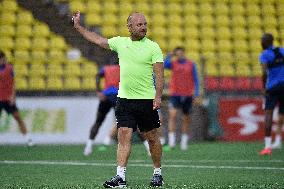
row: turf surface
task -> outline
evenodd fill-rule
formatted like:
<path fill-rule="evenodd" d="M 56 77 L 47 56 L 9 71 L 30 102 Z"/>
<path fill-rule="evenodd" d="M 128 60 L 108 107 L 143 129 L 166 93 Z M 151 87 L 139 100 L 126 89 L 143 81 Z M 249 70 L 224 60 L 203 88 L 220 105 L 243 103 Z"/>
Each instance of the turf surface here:
<path fill-rule="evenodd" d="M 170 151 L 165 151 L 163 155 L 163 173 L 165 184 L 162 188 L 173 189 L 191 188 L 212 189 L 210 188 L 227 189 L 252 188 L 259 189 L 270 188 L 277 189 L 284 188 L 284 150 L 275 150 L 272 156 L 260 157 L 257 152 L 262 148 L 262 143 L 196 143 L 190 145 L 189 151 L 181 151 L 178 148 Z M 115 158 L 116 154 L 116 146 L 109 147 L 105 150 L 100 150 L 103 148 L 95 148 L 93 154 L 89 157 L 82 156 L 83 146 L 73 145 L 53 146 L 40 145 L 30 148 L 23 146 L 0 146 L 0 188 L 11 188 L 32 189 L 36 188 L 49 189 L 70 188 L 68 189 L 90 188 L 88 189 L 103 188 L 101 183 L 113 176 L 116 172 Z M 151 160 L 147 155 L 143 145 L 134 145 L 127 170 L 127 180 L 128 188 L 133 189 L 143 189 L 148 187 L 152 173 L 152 167 Z"/>

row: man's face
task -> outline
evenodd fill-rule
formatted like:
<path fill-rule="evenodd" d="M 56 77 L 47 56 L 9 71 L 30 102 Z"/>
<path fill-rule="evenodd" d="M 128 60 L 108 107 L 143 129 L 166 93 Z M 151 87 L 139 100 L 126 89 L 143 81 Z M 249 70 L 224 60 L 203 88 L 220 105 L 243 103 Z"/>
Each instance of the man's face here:
<path fill-rule="evenodd" d="M 177 58 L 178 59 L 183 59 L 185 57 L 184 52 L 182 49 L 179 49 L 175 51 L 175 55 Z"/>
<path fill-rule="evenodd" d="M 145 37 L 147 32 L 147 23 L 145 18 L 144 15 L 140 14 L 133 14 L 131 20 L 128 25 L 129 32 L 132 34 L 130 35 L 138 39 L 141 39 Z"/>

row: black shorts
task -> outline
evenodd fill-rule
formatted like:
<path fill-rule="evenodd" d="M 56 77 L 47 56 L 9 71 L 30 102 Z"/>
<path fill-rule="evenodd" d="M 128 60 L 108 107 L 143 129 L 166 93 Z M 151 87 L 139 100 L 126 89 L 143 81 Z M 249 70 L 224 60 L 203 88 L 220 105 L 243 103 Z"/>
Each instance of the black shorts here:
<path fill-rule="evenodd" d="M 145 132 L 153 130 L 155 128 L 159 128 L 160 126 L 160 122 L 158 112 L 158 110 L 153 110 L 153 100 L 151 99 L 132 99 L 118 98 L 117 101 L 116 105 L 115 112 L 117 123 L 117 127 L 124 127 L 133 128 L 133 132 L 137 130 L 137 125 L 141 132 Z"/>
<path fill-rule="evenodd" d="M 184 114 L 188 114 L 191 113 L 192 107 L 192 100 L 193 100 L 192 96 L 170 96 L 169 103 L 169 107 L 180 108 Z"/>
<path fill-rule="evenodd" d="M 3 108 L 8 114 L 12 114 L 17 111 L 18 111 L 18 109 L 16 105 L 16 104 L 11 105 L 10 102 L 6 101 L 0 101 L 0 115 Z"/>
<path fill-rule="evenodd" d="M 284 85 L 280 85 L 275 87 L 274 87 L 266 92 L 265 109 L 266 110 L 273 110 L 277 104 L 278 102 L 279 104 L 279 112 L 280 114 L 284 114 Z"/>
<path fill-rule="evenodd" d="M 100 101 L 99 105 L 98 110 L 101 114 L 105 115 L 109 112 L 111 108 L 115 108 L 116 104 L 117 97 L 115 96 L 117 95 L 107 95 L 106 98 L 106 100 L 102 101 Z"/>

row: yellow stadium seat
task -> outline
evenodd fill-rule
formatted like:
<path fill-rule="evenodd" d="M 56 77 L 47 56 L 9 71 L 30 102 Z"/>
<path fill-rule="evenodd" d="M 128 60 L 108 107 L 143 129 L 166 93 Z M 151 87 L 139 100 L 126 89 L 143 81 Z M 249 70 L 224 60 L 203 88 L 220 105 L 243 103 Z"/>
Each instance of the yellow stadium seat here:
<path fill-rule="evenodd" d="M 207 51 L 211 51 L 211 52 L 215 51 L 215 42 L 213 40 L 205 39 L 207 40 L 203 40 L 201 41 L 201 45 L 200 49 L 202 53 L 206 52 Z"/>
<path fill-rule="evenodd" d="M 55 36 L 51 38 L 50 39 L 49 44 L 49 48 L 52 49 L 58 49 L 65 50 L 67 47 L 65 41 L 65 39 L 63 37 L 59 36 Z"/>
<path fill-rule="evenodd" d="M 248 28 L 256 27 L 260 27 L 261 25 L 261 21 L 259 16 L 249 16 L 247 19 L 247 24 Z"/>
<path fill-rule="evenodd" d="M 199 36 L 199 32 L 197 28 L 188 26 L 188 27 L 185 28 L 184 31 L 187 36 L 193 39 L 197 39 Z"/>
<path fill-rule="evenodd" d="M 279 34 L 278 35 L 278 30 L 275 28 L 271 28 L 273 27 L 269 28 L 264 28 L 263 31 L 265 33 L 270 33 L 275 37 L 273 38 L 277 39 Z"/>
<path fill-rule="evenodd" d="M 184 2 L 186 3 L 182 5 L 182 6 L 184 13 L 185 16 L 191 15 L 195 15 L 198 9 L 195 3 L 188 2 Z"/>
<path fill-rule="evenodd" d="M 44 24 L 40 23 L 42 24 L 37 24 L 33 26 L 33 35 L 39 37 L 46 37 L 50 35 L 50 31 L 48 25 Z"/>
<path fill-rule="evenodd" d="M 167 4 L 167 12 L 171 14 L 181 14 L 182 10 L 181 4 L 179 3 L 173 3 L 171 2 Z"/>
<path fill-rule="evenodd" d="M 199 7 L 199 11 L 200 15 L 211 15 L 213 13 L 213 9 L 211 4 L 209 3 L 200 3 Z"/>
<path fill-rule="evenodd" d="M 279 16 L 278 19 L 278 25 L 279 29 L 284 29 L 284 14 L 283 16 Z"/>
<path fill-rule="evenodd" d="M 187 37 L 185 42 L 184 42 L 186 50 L 186 51 L 190 53 L 191 52 L 198 52 L 200 48 L 200 44 L 199 40 L 190 38 L 188 40 Z"/>
<path fill-rule="evenodd" d="M 3 37 L 7 36 L 8 37 L 13 37 L 15 34 L 15 29 L 13 25 L 0 25 L 0 36 Z"/>
<path fill-rule="evenodd" d="M 22 38 L 16 38 L 15 41 L 14 46 L 15 44 L 14 48 L 17 50 L 29 50 L 31 46 L 30 40 L 29 38 L 25 38 L 21 37 Z"/>
<path fill-rule="evenodd" d="M 220 15 L 216 17 L 215 20 L 215 24 L 216 28 L 223 27 L 228 27 L 230 22 L 229 19 L 229 17 L 228 16 Z"/>
<path fill-rule="evenodd" d="M 204 15 L 206 16 L 201 16 L 200 21 L 199 23 L 201 27 L 209 27 L 213 26 L 214 22 L 213 17 L 210 15 Z"/>
<path fill-rule="evenodd" d="M 251 53 L 250 56 L 250 64 L 254 65 L 255 64 L 259 64 L 259 58 L 260 54 L 258 53 Z"/>
<path fill-rule="evenodd" d="M 231 41 L 227 40 L 219 40 L 217 41 L 216 50 L 219 52 L 231 52 L 232 48 L 232 46 Z"/>
<path fill-rule="evenodd" d="M 256 15 L 256 16 L 260 15 L 260 8 L 257 4 L 253 3 L 250 3 L 246 5 L 246 12 L 248 16 Z"/>
<path fill-rule="evenodd" d="M 85 90 L 95 90 L 96 88 L 96 82 L 94 77 L 83 77 L 81 88 Z"/>
<path fill-rule="evenodd" d="M 2 6 L 3 10 L 10 12 L 16 12 L 18 9 L 18 5 L 16 1 L 12 0 L 3 0 L 2 2 Z"/>
<path fill-rule="evenodd" d="M 152 10 L 152 12 L 155 12 L 155 14 L 164 14 L 166 12 L 166 8 L 164 3 L 153 2 L 151 6 Z"/>
<path fill-rule="evenodd" d="M 19 13 L 18 11 L 17 18 L 17 25 L 31 25 L 33 22 L 34 21 L 32 13 L 28 11 L 20 11 Z"/>
<path fill-rule="evenodd" d="M 79 64 L 74 63 L 70 64 L 72 63 L 68 64 L 67 63 L 64 69 L 64 75 L 68 77 L 76 76 L 80 76 L 81 74 L 81 69 Z"/>
<path fill-rule="evenodd" d="M 26 63 L 30 62 L 30 56 L 28 51 L 20 50 L 16 50 L 18 51 L 14 51 L 14 59 L 15 63 Z"/>
<path fill-rule="evenodd" d="M 98 70 L 97 66 L 93 63 L 86 63 L 85 65 L 84 63 L 81 69 L 81 73 L 85 78 L 85 76 L 88 77 L 95 77 L 98 71 Z"/>
<path fill-rule="evenodd" d="M 228 76 L 230 77 L 235 76 L 235 70 L 232 64 L 220 64 L 220 70 L 219 68 L 220 72 L 219 71 L 220 75 L 221 76 Z"/>
<path fill-rule="evenodd" d="M 169 39 L 168 44 L 168 51 L 172 51 L 174 49 L 179 46 L 183 46 L 183 41 L 181 39 L 171 38 L 173 39 Z"/>
<path fill-rule="evenodd" d="M 133 12 L 133 7 L 131 3 L 127 2 L 121 2 L 123 3 L 119 3 L 118 7 L 118 11 L 119 9 L 120 14 L 123 13 L 128 14 L 128 15 Z"/>
<path fill-rule="evenodd" d="M 46 74 L 45 65 L 41 64 L 31 64 L 31 66 L 29 70 L 29 75 L 32 76 L 44 76 Z"/>
<path fill-rule="evenodd" d="M 31 76 L 29 79 L 29 90 L 44 90 L 46 88 L 46 84 L 44 79 L 42 78 L 44 77 L 38 76 Z"/>
<path fill-rule="evenodd" d="M 247 31 L 243 28 L 233 28 L 232 33 L 232 38 L 235 40 L 242 40 L 247 38 Z"/>
<path fill-rule="evenodd" d="M 278 24 L 277 19 L 273 16 L 267 16 L 263 18 L 262 21 L 263 28 L 270 28 L 274 27 L 273 28 L 277 26 Z"/>
<path fill-rule="evenodd" d="M 67 77 L 69 78 L 65 78 L 64 83 L 64 89 L 69 90 L 80 90 L 81 86 L 81 83 L 79 78 L 75 77 Z"/>
<path fill-rule="evenodd" d="M 231 23 L 230 21 L 232 27 L 244 27 L 246 23 L 245 18 L 242 16 L 238 15 L 234 15 L 231 19 Z"/>
<path fill-rule="evenodd" d="M 199 23 L 199 18 L 198 20 L 197 16 L 193 15 L 186 15 L 183 19 L 184 25 L 187 29 L 188 26 L 189 28 L 196 27 L 197 27 L 197 26 Z"/>
<path fill-rule="evenodd" d="M 261 28 L 248 28 L 248 39 L 251 40 L 260 40 L 261 37 L 263 33 L 262 32 Z"/>
<path fill-rule="evenodd" d="M 260 44 L 260 38 L 258 39 L 249 40 L 249 44 L 248 47 L 250 51 L 250 52 L 259 53 L 262 51 L 262 48 Z"/>
<path fill-rule="evenodd" d="M 86 11 L 86 7 L 84 2 L 79 0 L 72 0 L 72 2 L 71 0 L 69 4 L 69 8 L 71 12 L 72 13 L 73 13 L 79 10 L 80 10 L 81 13 L 85 13 Z"/>
<path fill-rule="evenodd" d="M 249 66 L 244 64 L 237 64 L 236 67 L 236 75 L 239 76 L 243 77 L 247 77 L 251 76 L 251 70 Z"/>
<path fill-rule="evenodd" d="M 63 74 L 63 69 L 61 64 L 48 64 L 47 68 L 46 73 L 48 76 L 49 77 L 55 77 L 62 76 Z"/>
<path fill-rule="evenodd" d="M 85 23 L 90 26 L 94 26 L 99 25 L 102 23 L 102 19 L 100 14 L 94 12 L 94 13 L 89 12 L 89 13 L 86 14 L 85 19 Z"/>
<path fill-rule="evenodd" d="M 135 5 L 135 6 L 134 10 L 138 12 L 144 13 L 145 14 L 149 14 L 150 12 L 150 7 L 148 3 L 146 2 L 140 2 L 138 1 Z"/>
<path fill-rule="evenodd" d="M 44 63 L 46 60 L 46 55 L 45 51 L 32 50 L 31 53 L 31 59 L 33 63 Z"/>
<path fill-rule="evenodd" d="M 261 11 L 263 16 L 271 16 L 275 15 L 276 12 L 273 4 L 269 3 L 271 4 L 263 4 L 261 7 Z M 282 3 L 283 5 L 283 2 Z"/>
<path fill-rule="evenodd" d="M 25 77 L 20 77 L 16 76 L 15 79 L 15 84 L 16 90 L 27 90 L 28 89 L 28 85 L 27 81 Z"/>
<path fill-rule="evenodd" d="M 218 40 L 229 40 L 231 37 L 231 32 L 229 28 L 227 27 L 219 27 L 217 28 L 216 29 L 216 33 L 215 33 L 217 41 Z"/>
<path fill-rule="evenodd" d="M 99 14 L 101 12 L 102 8 L 102 4 L 97 2 L 97 1 L 92 0 L 88 0 L 86 3 L 86 9 L 87 15 L 90 14 Z"/>
<path fill-rule="evenodd" d="M 64 62 L 66 60 L 66 56 L 64 52 L 60 50 L 56 49 L 52 50 L 50 50 L 48 55 L 48 59 L 49 63 L 56 62 Z"/>
<path fill-rule="evenodd" d="M 183 36 L 183 32 L 182 28 L 178 27 L 169 27 L 167 31 L 166 32 L 167 36 L 170 38 L 181 38 Z"/>
<path fill-rule="evenodd" d="M 12 12 L 2 12 L 0 15 L 0 25 L 9 25 L 9 24 L 13 25 L 16 21 L 16 17 L 14 13 Z"/>
<path fill-rule="evenodd" d="M 170 14 L 167 18 L 167 23 L 169 26 L 170 27 L 176 27 L 181 26 L 182 22 L 182 20 L 181 16 L 176 14 L 172 14 L 171 16 Z"/>
<path fill-rule="evenodd" d="M 116 14 L 118 11 L 118 7 L 115 2 L 105 1 L 104 2 L 102 8 L 105 12 L 106 13 Z"/>
<path fill-rule="evenodd" d="M 0 48 L 1 50 L 5 50 L 9 51 L 10 50 L 14 47 L 14 43 L 12 38 L 8 37 L 6 37 L 0 36 L 0 42 L 1 40 L 0 44 Z"/>
<path fill-rule="evenodd" d="M 255 64 L 252 66 L 251 75 L 253 77 L 258 77 L 262 76 L 262 69 L 260 64 Z"/>
<path fill-rule="evenodd" d="M 16 28 L 16 36 L 19 37 L 30 37 L 32 34 L 32 28 L 28 25 L 18 25 Z"/>
<path fill-rule="evenodd" d="M 18 77 L 27 76 L 28 74 L 28 69 L 26 64 L 16 64 L 12 67 L 14 67 L 14 71 L 17 78 Z"/>
<path fill-rule="evenodd" d="M 49 90 L 62 90 L 63 88 L 63 83 L 61 78 L 59 77 L 55 77 L 51 76 L 53 77 L 47 77 L 46 89 L 47 88 Z"/>
<path fill-rule="evenodd" d="M 277 3 L 276 9 L 277 7 L 277 12 L 276 10 L 277 16 L 284 16 L 284 4 L 282 3 L 278 4 Z"/>
<path fill-rule="evenodd" d="M 129 32 L 127 27 L 125 26 L 121 26 L 117 29 L 119 30 L 117 31 L 119 36 L 129 36 Z M 148 36 L 149 34 L 149 29 L 148 31 Z"/>
<path fill-rule="evenodd" d="M 106 37 L 113 37 L 117 35 L 118 35 L 118 33 L 116 27 L 111 26 L 107 26 L 103 25 L 102 28 L 102 35 Z"/>
<path fill-rule="evenodd" d="M 211 27 L 204 27 L 200 29 L 200 35 L 199 35 L 201 40 L 205 40 L 207 39 L 211 40 L 209 39 L 214 39 L 215 35 L 215 32 L 213 28 Z"/>
<path fill-rule="evenodd" d="M 229 11 L 228 8 L 228 6 L 226 4 L 222 3 L 216 3 L 214 9 L 214 14 L 219 15 L 227 15 Z"/>
<path fill-rule="evenodd" d="M 217 60 L 219 64 L 233 64 L 234 60 L 231 53 L 227 52 L 219 52 L 217 55 Z"/>
<path fill-rule="evenodd" d="M 216 64 L 210 64 L 209 61 L 206 65 L 205 70 L 205 74 L 208 76 L 219 76 L 219 69 L 218 69 Z"/>
<path fill-rule="evenodd" d="M 250 64 L 250 57 L 248 53 L 246 52 L 238 52 L 234 53 L 234 62 L 237 64 Z"/>
<path fill-rule="evenodd" d="M 32 43 L 32 47 L 30 47 L 34 50 L 38 50 L 38 51 L 42 50 L 46 50 L 48 47 L 48 43 L 46 38 L 41 38 L 35 37 L 37 38 L 33 38 Z"/>
<path fill-rule="evenodd" d="M 112 14 L 107 13 L 109 14 L 104 14 L 102 20 L 103 18 L 103 24 L 106 25 L 111 26 L 115 26 L 117 22 L 118 22 L 117 17 L 116 15 L 111 13 Z"/>
<path fill-rule="evenodd" d="M 156 14 L 153 16 L 152 15 L 152 20 L 151 21 L 153 25 L 158 26 L 164 26 L 165 25 L 167 21 L 164 15 Z"/>
<path fill-rule="evenodd" d="M 168 42 L 163 38 L 155 38 L 154 40 L 158 43 L 163 52 L 166 53 L 166 52 L 168 48 Z"/>
<path fill-rule="evenodd" d="M 231 3 L 230 8 L 230 14 L 233 15 L 239 15 L 239 16 L 243 15 L 245 11 L 244 7 L 242 3 Z"/>
<path fill-rule="evenodd" d="M 236 40 L 234 41 L 233 42 L 233 48 L 234 52 L 247 52 L 248 50 L 248 45 L 246 41 L 247 40 Z"/>

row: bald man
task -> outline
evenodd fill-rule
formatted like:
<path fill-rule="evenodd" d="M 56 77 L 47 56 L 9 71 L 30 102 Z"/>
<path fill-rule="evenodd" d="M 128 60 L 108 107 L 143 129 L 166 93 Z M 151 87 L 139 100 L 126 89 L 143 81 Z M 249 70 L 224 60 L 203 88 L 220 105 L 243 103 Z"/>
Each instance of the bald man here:
<path fill-rule="evenodd" d="M 132 133 L 138 128 L 144 135 L 149 144 L 152 159 L 154 166 L 154 172 L 149 186 L 159 187 L 163 185 L 163 178 L 161 172 L 161 162 L 162 148 L 157 131 L 160 126 L 160 122 L 158 114 L 158 110 L 161 105 L 161 101 L 164 79 L 163 54 L 158 44 L 150 40 L 146 37 L 147 29 L 147 23 L 144 15 L 140 13 L 132 13 L 127 19 L 127 26 L 130 33 L 130 37 L 115 37 L 107 39 L 95 33 L 88 31 L 80 25 L 80 12 L 76 12 L 73 17 L 74 28 L 88 40 L 98 45 L 103 48 L 118 52 L 120 71 L 120 79 L 118 95 L 115 112 L 117 122 L 118 132 L 117 165 L 117 174 L 103 184 L 105 188 L 121 188 L 126 187 L 126 181 L 125 176 L 127 163 L 131 150 L 131 143 Z M 153 74 L 155 75 L 155 81 L 156 87 L 155 89 Z"/>
<path fill-rule="evenodd" d="M 260 155 L 272 155 L 272 147 L 271 140 L 272 142 L 271 134 L 273 111 L 276 105 L 279 103 L 279 108 L 280 120 L 284 119 L 283 118 L 284 112 L 284 49 L 279 47 L 274 47 L 273 42 L 274 38 L 273 38 L 272 34 L 267 33 L 262 36 L 261 40 L 261 44 L 263 49 L 259 59 L 263 69 L 263 80 L 265 92 L 265 137 L 264 139 L 265 145 L 264 149 L 260 151 Z M 276 141 L 280 139 L 276 137 Z M 281 138 L 281 132 L 280 135 Z"/>

